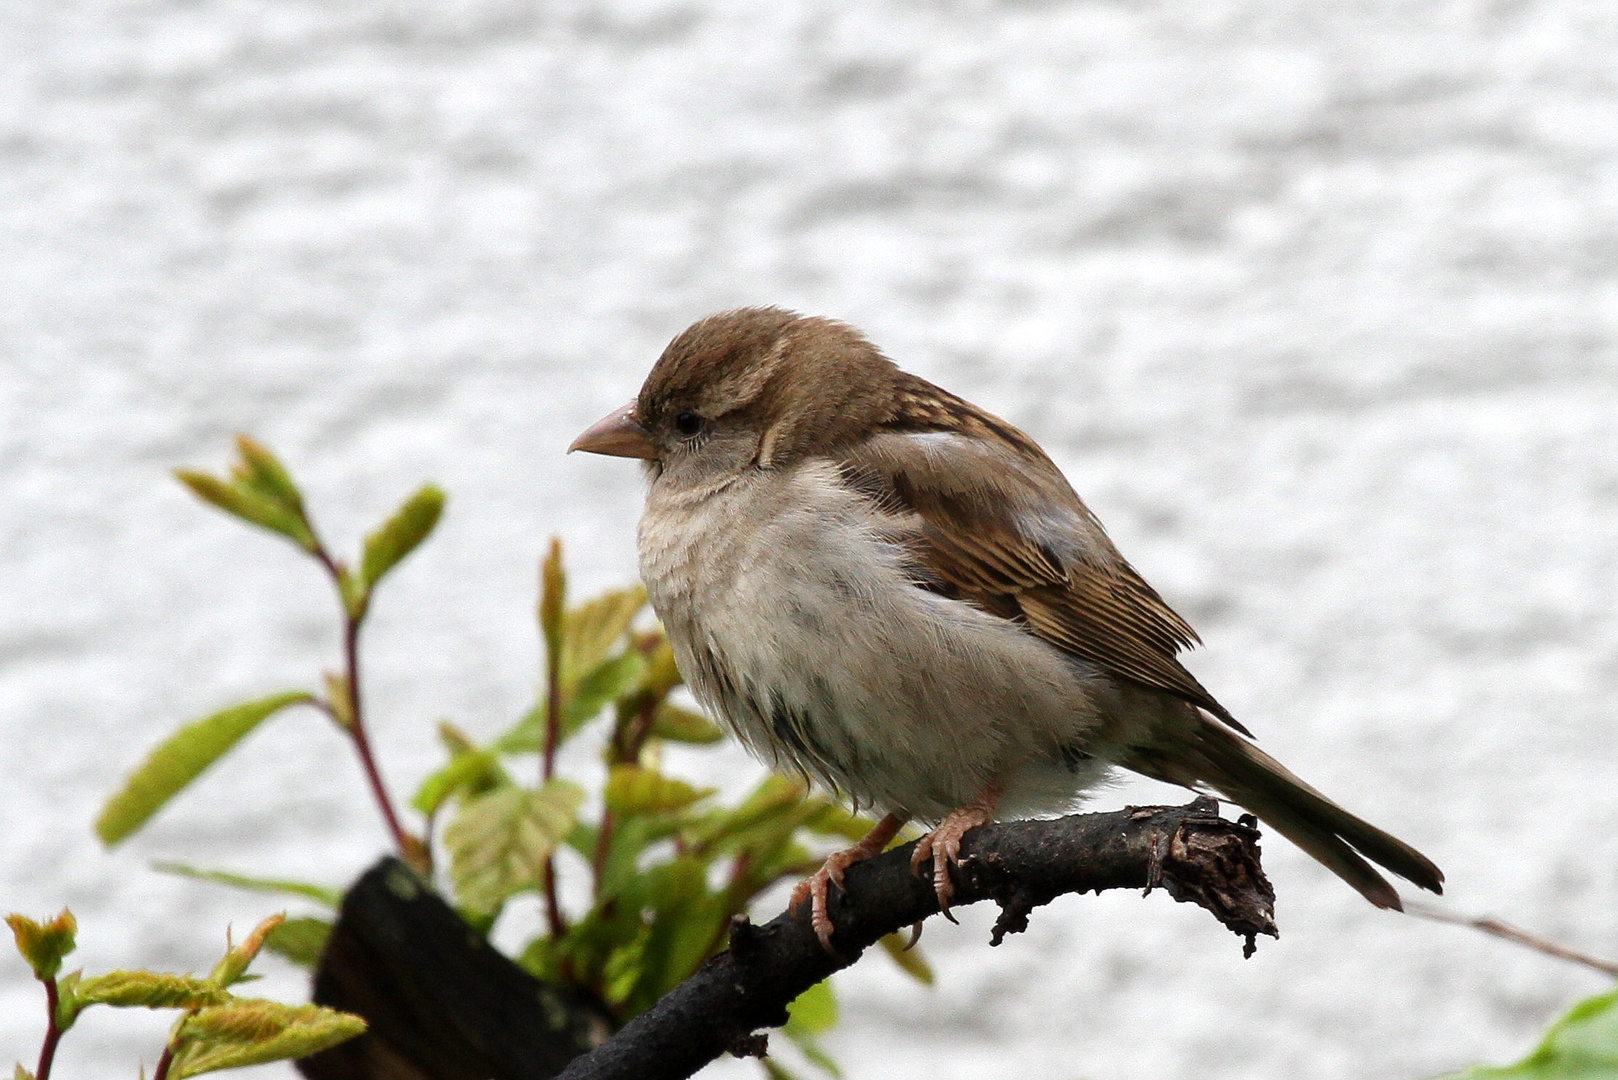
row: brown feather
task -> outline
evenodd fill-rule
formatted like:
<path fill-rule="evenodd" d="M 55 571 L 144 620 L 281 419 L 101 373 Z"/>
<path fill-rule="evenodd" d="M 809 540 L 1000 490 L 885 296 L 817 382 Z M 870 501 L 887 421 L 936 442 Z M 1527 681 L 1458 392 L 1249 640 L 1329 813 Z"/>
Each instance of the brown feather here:
<path fill-rule="evenodd" d="M 1038 445 L 1020 430 L 916 376 L 901 373 L 892 411 L 873 434 L 838 449 L 845 473 L 895 518 L 894 534 L 919 566 L 918 584 L 1023 623 L 1040 638 L 1121 678 L 1174 694 L 1204 709 L 1243 734 L 1249 734 L 1176 659 L 1180 651 L 1199 643 L 1194 631 L 1119 554 L 1100 525 Z M 1073 554 L 1065 558 L 1018 527 L 1017 510 L 1052 505 L 1071 511 Z M 979 441 L 981 459 L 964 463 L 959 453 L 951 454 L 947 466 L 933 464 L 926 446 L 907 436 L 947 433 Z"/>

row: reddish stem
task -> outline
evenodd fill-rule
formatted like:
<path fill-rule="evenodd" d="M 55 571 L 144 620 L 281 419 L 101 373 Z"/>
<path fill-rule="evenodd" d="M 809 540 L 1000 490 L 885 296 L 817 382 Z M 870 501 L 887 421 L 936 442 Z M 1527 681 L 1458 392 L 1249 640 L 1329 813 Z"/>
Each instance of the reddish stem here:
<path fill-rule="evenodd" d="M 166 1045 L 155 1069 L 152 1080 L 166 1080 L 173 1058 L 173 1050 L 172 1045 Z"/>
<path fill-rule="evenodd" d="M 349 699 L 350 734 L 370 787 L 401 856 L 408 862 L 413 861 L 410 845 L 387 791 L 376 760 L 372 752 L 363 719 L 359 679 L 358 641 L 360 624 L 358 620 L 345 616 L 344 650 L 345 656 L 345 674 Z"/>
<path fill-rule="evenodd" d="M 542 782 L 549 782 L 554 774 L 556 757 L 560 741 L 561 699 L 559 649 L 547 650 L 546 663 L 547 693 L 545 742 L 542 763 Z M 556 874 L 553 856 L 546 856 L 543 867 L 547 924 L 553 940 L 558 940 L 566 933 L 567 927 L 556 892 Z"/>
<path fill-rule="evenodd" d="M 638 762 L 641 753 L 651 736 L 655 722 L 656 710 L 658 703 L 656 699 L 648 698 L 642 705 L 637 714 L 635 727 L 624 757 L 624 763 L 631 764 Z"/>
<path fill-rule="evenodd" d="M 615 727 L 610 742 L 611 764 L 635 763 L 650 736 L 655 717 L 657 699 L 648 699 L 637 711 L 627 738 L 622 721 Z M 615 825 L 612 811 L 604 810 L 592 861 L 593 874 L 598 885 L 603 874 Z"/>
<path fill-rule="evenodd" d="M 59 993 L 55 977 L 43 980 L 46 992 L 48 1016 L 47 1028 L 35 1074 L 36 1080 L 48 1080 L 57 1046 L 62 1034 L 57 1021 L 59 1002 Z"/>
<path fill-rule="evenodd" d="M 1494 936 L 1521 944 L 1547 955 L 1577 963 L 1612 976 L 1618 976 L 1618 963 L 1585 954 L 1492 917 L 1483 916 L 1477 917 L 1454 914 L 1424 902 L 1406 900 L 1405 909 L 1408 914 L 1422 918 L 1474 928 Z"/>
<path fill-rule="evenodd" d="M 386 789 L 365 729 L 359 678 L 359 635 L 364 612 L 357 616 L 350 612 L 342 588 L 343 570 L 318 540 L 313 554 L 326 569 L 338 594 L 339 602 L 344 614 L 344 638 L 343 642 L 346 689 L 348 697 L 346 730 L 354 745 L 369 785 L 398 851 L 408 864 L 414 862 L 410 843 Z"/>
<path fill-rule="evenodd" d="M 560 729 L 562 702 L 559 674 L 560 656 L 547 653 L 547 697 L 545 742 L 542 763 L 542 781 L 549 781 L 554 773 L 556 757 L 560 741 Z"/>
<path fill-rule="evenodd" d="M 554 860 L 548 856 L 544 865 L 544 884 L 547 901 L 546 910 L 548 929 L 553 940 L 558 940 L 566 934 L 568 928 L 556 895 L 556 876 Z"/>
<path fill-rule="evenodd" d="M 611 809 L 604 809 L 592 860 L 593 875 L 599 889 L 611 843 L 611 838 L 615 823 Z"/>

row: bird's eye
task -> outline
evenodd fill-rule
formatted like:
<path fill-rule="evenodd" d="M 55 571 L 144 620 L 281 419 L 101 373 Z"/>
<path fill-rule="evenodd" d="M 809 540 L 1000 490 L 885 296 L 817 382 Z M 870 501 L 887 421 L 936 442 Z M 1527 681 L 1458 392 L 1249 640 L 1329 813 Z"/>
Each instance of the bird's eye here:
<path fill-rule="evenodd" d="M 675 430 L 682 436 L 687 437 L 693 436 L 700 432 L 704 422 L 701 416 L 693 412 L 683 412 L 675 416 L 674 423 Z"/>

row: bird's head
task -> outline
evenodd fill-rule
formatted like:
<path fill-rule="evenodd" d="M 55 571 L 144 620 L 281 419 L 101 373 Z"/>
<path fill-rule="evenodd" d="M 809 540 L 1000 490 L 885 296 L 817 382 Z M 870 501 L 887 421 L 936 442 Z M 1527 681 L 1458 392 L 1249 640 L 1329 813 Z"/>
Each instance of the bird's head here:
<path fill-rule="evenodd" d="M 569 449 L 648 460 L 656 472 L 708 482 L 746 469 L 779 469 L 858 437 L 883 420 L 899 372 L 872 344 L 848 324 L 774 308 L 743 308 L 705 317 L 672 339 L 651 371 L 635 400 L 584 431 Z"/>

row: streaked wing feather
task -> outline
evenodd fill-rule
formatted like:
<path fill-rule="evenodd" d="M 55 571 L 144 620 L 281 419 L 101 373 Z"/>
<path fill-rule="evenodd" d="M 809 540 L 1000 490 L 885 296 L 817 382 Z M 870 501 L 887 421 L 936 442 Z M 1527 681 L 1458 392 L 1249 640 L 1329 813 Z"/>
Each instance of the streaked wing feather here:
<path fill-rule="evenodd" d="M 1248 734 L 1178 661 L 1177 653 L 1198 643 L 1195 632 L 1118 553 L 1096 520 L 1039 447 L 1015 428 L 918 379 L 922 386 L 905 395 L 885 430 L 845 451 L 844 470 L 853 483 L 879 500 L 893 523 L 892 534 L 916 563 L 918 585 L 974 604 L 991 613 L 1024 622 L 1031 631 L 1053 645 L 1125 679 L 1169 692 L 1204 708 L 1244 734 Z M 1072 529 L 1060 553 L 1019 527 L 1018 510 L 1047 505 L 1058 501 Z M 963 437 L 947 456 L 921 436 L 944 433 Z M 961 447 L 983 450 L 963 462 Z"/>

